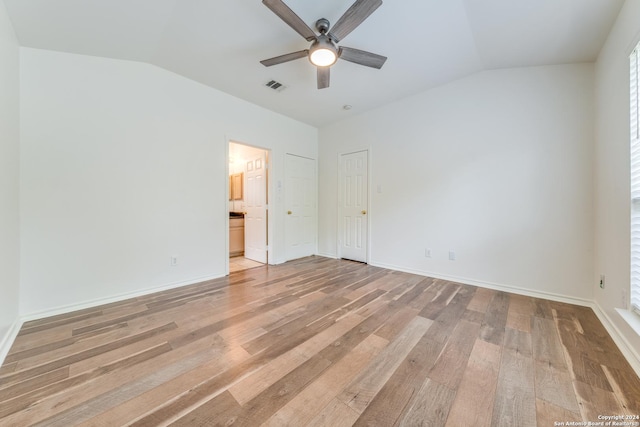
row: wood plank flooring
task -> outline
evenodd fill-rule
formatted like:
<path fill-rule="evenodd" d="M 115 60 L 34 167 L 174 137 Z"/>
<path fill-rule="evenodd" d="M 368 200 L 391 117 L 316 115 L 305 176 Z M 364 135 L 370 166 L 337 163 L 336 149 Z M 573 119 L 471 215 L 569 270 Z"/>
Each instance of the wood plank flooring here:
<path fill-rule="evenodd" d="M 0 371 L 0 425 L 5 426 L 217 426 L 552 426 L 573 421 L 598 421 L 601 415 L 640 415 L 640 382 L 591 309 L 392 271 L 353 262 L 311 257 L 276 266 L 264 266 L 231 273 L 228 277 L 24 324 Z"/>

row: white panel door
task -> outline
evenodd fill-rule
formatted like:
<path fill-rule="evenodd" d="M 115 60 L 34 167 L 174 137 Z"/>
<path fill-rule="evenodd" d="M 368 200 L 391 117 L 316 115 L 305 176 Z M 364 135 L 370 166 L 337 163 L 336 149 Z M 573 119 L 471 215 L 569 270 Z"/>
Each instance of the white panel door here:
<path fill-rule="evenodd" d="M 287 209 L 285 221 L 285 233 L 286 255 L 287 260 L 295 259 L 315 254 L 316 250 L 317 230 L 317 211 L 316 202 L 317 198 L 316 181 L 316 160 L 288 154 L 285 160 L 285 208 Z"/>
<path fill-rule="evenodd" d="M 246 161 L 245 170 L 246 183 L 244 192 L 245 206 L 245 219 L 244 223 L 245 229 L 245 257 L 263 263 L 267 263 L 267 176 L 266 151 L 261 151 Z"/>
<path fill-rule="evenodd" d="M 341 258 L 363 262 L 367 262 L 368 232 L 368 151 L 357 152 L 341 155 L 339 163 L 339 221 L 338 225 L 339 237 L 339 254 Z"/>

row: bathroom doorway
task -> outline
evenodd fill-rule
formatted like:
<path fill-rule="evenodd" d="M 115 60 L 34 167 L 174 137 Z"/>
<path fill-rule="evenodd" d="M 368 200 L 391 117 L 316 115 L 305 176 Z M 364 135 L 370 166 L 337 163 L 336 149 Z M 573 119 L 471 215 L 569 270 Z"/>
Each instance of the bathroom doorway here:
<path fill-rule="evenodd" d="M 231 141 L 229 147 L 229 273 L 266 264 L 268 260 L 268 175 L 269 150 L 267 150 Z"/>

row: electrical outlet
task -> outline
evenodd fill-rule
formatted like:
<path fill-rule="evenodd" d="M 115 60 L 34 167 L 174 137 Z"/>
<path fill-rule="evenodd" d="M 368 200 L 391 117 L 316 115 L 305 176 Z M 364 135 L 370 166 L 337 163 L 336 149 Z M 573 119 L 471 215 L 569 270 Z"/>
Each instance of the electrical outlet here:
<path fill-rule="evenodd" d="M 176 256 L 171 256 L 170 261 L 170 265 L 173 266 L 177 266 L 178 264 L 178 257 Z"/>
<path fill-rule="evenodd" d="M 605 275 L 601 274 L 600 276 L 600 280 L 599 285 L 601 289 L 604 289 L 605 287 Z"/>
<path fill-rule="evenodd" d="M 432 252 L 431 248 L 426 248 L 425 251 L 425 257 L 430 258 L 432 257 Z"/>
<path fill-rule="evenodd" d="M 456 255 L 455 251 L 451 250 L 449 252 L 449 260 L 453 261 L 456 260 Z"/>

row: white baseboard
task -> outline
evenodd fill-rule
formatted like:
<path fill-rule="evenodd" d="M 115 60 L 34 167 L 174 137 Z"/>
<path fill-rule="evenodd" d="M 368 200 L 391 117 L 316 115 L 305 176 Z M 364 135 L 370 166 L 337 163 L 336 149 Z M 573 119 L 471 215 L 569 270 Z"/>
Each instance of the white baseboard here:
<path fill-rule="evenodd" d="M 2 338 L 0 342 L 0 367 L 3 364 L 5 359 L 8 354 L 11 347 L 21 328 L 23 323 L 21 319 L 17 319 L 11 326 L 7 332 Z"/>
<path fill-rule="evenodd" d="M 335 254 L 317 253 L 316 256 L 318 256 L 333 259 L 337 259 L 337 256 Z"/>
<path fill-rule="evenodd" d="M 594 302 L 592 308 L 599 319 L 615 343 L 623 354 L 638 376 L 640 377 L 640 356 L 626 338 L 616 325 L 600 306 L 600 305 Z"/>
<path fill-rule="evenodd" d="M 594 301 L 590 300 L 565 295 L 533 290 L 509 285 L 499 284 L 460 277 L 444 275 L 430 272 L 417 270 L 388 264 L 371 262 L 370 265 L 404 272 L 424 276 L 465 284 L 485 288 L 512 293 L 527 296 L 555 301 L 588 307 L 592 307 Z"/>
<path fill-rule="evenodd" d="M 68 313 L 93 307 L 112 303 L 147 295 L 158 292 L 173 289 L 223 277 L 225 275 L 217 275 L 215 276 L 209 276 L 191 279 L 184 281 L 171 283 L 157 286 L 133 292 L 120 294 L 104 298 L 86 301 L 36 312 L 25 314 L 21 316 L 21 321 L 25 322 Z"/>

